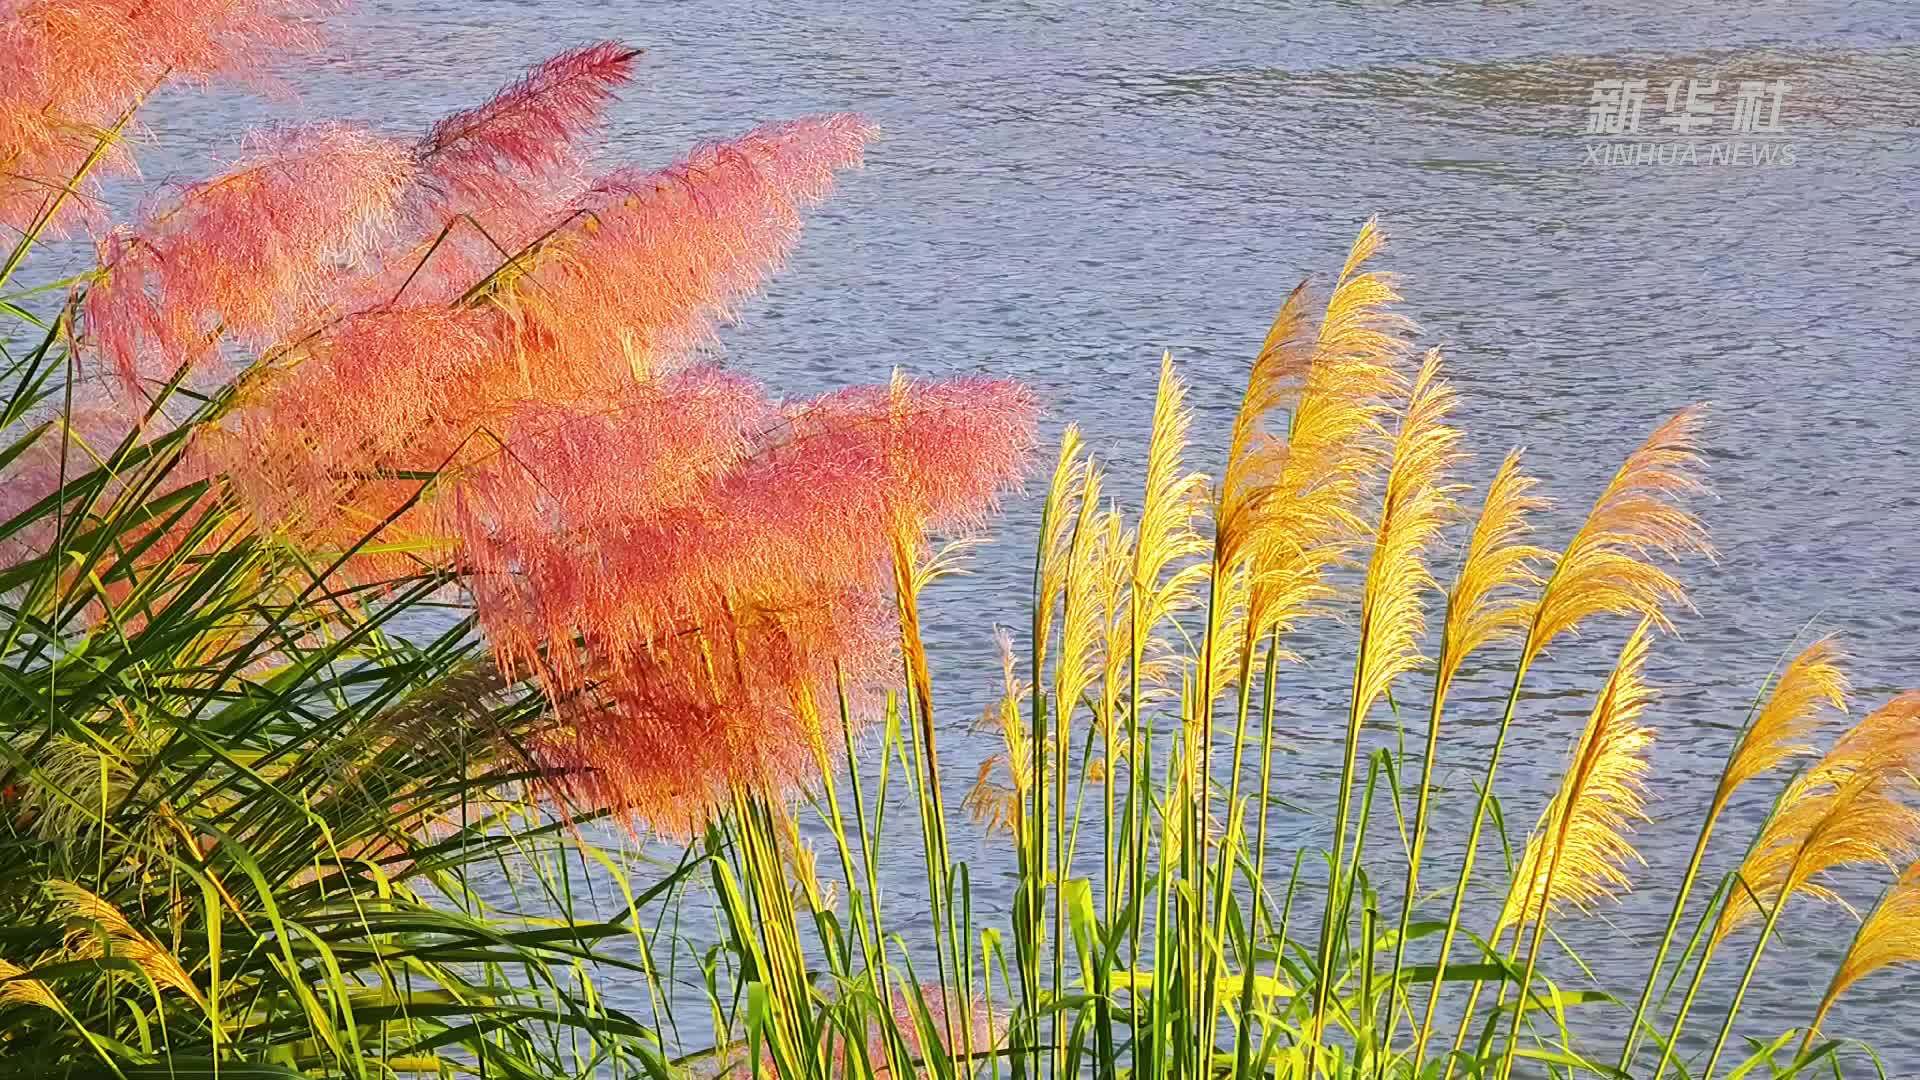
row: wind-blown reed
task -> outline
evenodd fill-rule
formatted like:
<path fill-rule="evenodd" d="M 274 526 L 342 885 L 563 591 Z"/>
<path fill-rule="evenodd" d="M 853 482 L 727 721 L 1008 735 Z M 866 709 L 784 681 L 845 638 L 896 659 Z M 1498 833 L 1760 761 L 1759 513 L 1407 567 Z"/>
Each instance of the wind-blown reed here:
<path fill-rule="evenodd" d="M 1786 663 L 1736 731 L 1632 1020 L 1623 997 L 1575 983 L 1586 913 L 1651 883 L 1635 869 L 1665 744 L 1695 719 L 1659 715 L 1644 672 L 1688 608 L 1680 561 L 1712 552 L 1691 501 L 1701 491 L 1700 410 L 1683 408 L 1630 453 L 1557 555 L 1534 539 L 1548 503 L 1515 451 L 1501 461 L 1469 526 L 1461 399 L 1379 268 L 1386 234 L 1368 221 L 1329 287 L 1293 290 L 1254 353 L 1217 484 L 1187 466 L 1200 431 L 1175 359 L 1162 357 L 1139 494 L 1067 424 L 1040 504 L 1027 632 L 996 632 L 1003 664 L 986 716 L 997 750 L 971 761 L 928 647 L 929 596 L 1028 464 L 1038 403 L 1008 380 L 891 381 L 795 402 L 709 360 L 724 324 L 796 244 L 803 215 L 864 152 L 870 127 L 842 114 L 764 126 L 656 169 L 603 169 L 592 131 L 639 58 L 618 42 L 567 50 L 485 100 L 411 136 L 330 125 L 276 131 L 226 174 L 179 188 L 120 230 L 71 212 L 120 156 L 130 110 L 165 76 L 211 78 L 306 36 L 306 4 L 26 3 L 0 13 L 0 57 L 35 68 L 0 93 L 0 217 L 25 223 L 0 284 L 58 224 L 95 229 L 103 258 L 44 319 L 13 293 L 0 433 L 0 1071 L 80 1077 L 485 1075 L 530 1080 L 616 1076 L 1275 1078 L 1629 1074 L 1649 1032 L 1667 1068 L 1714 1076 L 1782 921 L 1849 911 L 1843 871 L 1901 867 L 1920 849 L 1920 693 L 1894 695 L 1793 778 L 1707 909 L 1689 907 L 1718 819 L 1815 745 L 1848 693 L 1835 644 L 1821 638 Z M 1864 977 L 1915 960 L 1911 866 L 1871 910 L 1805 1028 L 1767 1034 L 1731 1071 L 1800 1073 L 1856 1052 L 1833 1003 Z M 1526 722 L 1573 746 L 1556 787 L 1534 792 L 1499 770 L 1529 672 L 1583 639 L 1621 639 L 1583 725 L 1529 698 Z M 1758 927 L 1711 1052 L 1693 1063 L 1684 1027 L 1721 950 Z M 1470 816 L 1449 890 L 1422 888 L 1450 802 Z M 1515 866 L 1480 858 L 1486 827 L 1545 804 Z M 1461 686 L 1506 680 L 1498 724 L 1459 723 Z M 948 796 L 1009 851 L 977 875 Z M 1324 717 L 1305 707 L 1325 670 L 1345 681 L 1344 710 Z M 1301 627 L 1341 617 L 1353 651 L 1330 657 Z M 890 884 L 916 829 L 924 892 Z M 1296 750 L 1318 732 L 1338 732 L 1338 763 Z M 599 819 L 626 826 L 625 853 L 597 845 Z M 1480 766 L 1477 791 L 1442 779 L 1460 761 Z M 1420 752 L 1411 816 L 1401 786 Z M 1687 989 L 1670 1014 L 1660 983 Z"/>

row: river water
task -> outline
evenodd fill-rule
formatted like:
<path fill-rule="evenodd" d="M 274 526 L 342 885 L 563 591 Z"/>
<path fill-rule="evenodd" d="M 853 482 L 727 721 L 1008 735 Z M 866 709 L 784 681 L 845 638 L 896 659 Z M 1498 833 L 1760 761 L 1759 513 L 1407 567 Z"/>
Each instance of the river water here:
<path fill-rule="evenodd" d="M 170 96 L 155 107 L 143 160 L 150 178 L 203 170 L 204 152 L 266 116 L 341 116 L 408 131 L 482 96 L 532 60 L 585 40 L 618 36 L 649 51 L 608 132 L 608 159 L 663 163 L 693 141 L 807 111 L 866 112 L 885 134 L 813 223 L 790 267 L 727 335 L 729 362 L 795 395 L 887 375 L 988 371 L 1027 379 L 1046 400 L 1048 441 L 1071 418 L 1126 492 L 1137 480 L 1158 357 L 1171 348 L 1195 390 L 1197 440 L 1215 461 L 1244 371 L 1277 302 L 1305 273 L 1333 273 L 1359 223 L 1378 212 L 1393 239 L 1386 256 L 1429 343 L 1447 348 L 1479 479 L 1516 443 L 1560 502 L 1544 532 L 1561 540 L 1617 462 L 1662 416 L 1691 401 L 1711 401 L 1709 521 L 1720 558 L 1686 567 L 1697 610 L 1656 647 L 1652 820 L 1638 835 L 1646 886 L 1598 918 L 1566 921 L 1561 930 L 1610 985 L 1637 987 L 1730 735 L 1760 680 L 1797 639 L 1839 631 L 1863 705 L 1920 682 L 1920 228 L 1920 9 L 1898 0 L 1749 5 L 1687 0 L 1592 7 L 1575 2 L 1109 3 L 1087 10 L 1046 2 L 600 4 L 574 0 L 389 0 L 346 17 L 321 62 L 287 69 L 292 98 Z M 997 674 L 990 628 L 1023 623 L 1033 516 L 1030 496 L 1012 501 L 970 576 L 937 586 L 928 613 L 951 805 L 993 742 L 971 725 Z M 1537 814 L 1626 626 L 1608 625 L 1558 649 L 1537 676 L 1513 736 L 1501 792 L 1516 823 Z M 1316 808 L 1337 767 L 1351 629 L 1328 623 L 1302 636 L 1279 703 L 1289 747 L 1279 794 Z M 1740 81 L 1783 81 L 1768 160 L 1685 164 L 1657 149 L 1670 81 L 1717 80 L 1710 144 L 1725 141 Z M 1851 930 L 1845 914 L 1805 903 L 1790 914 L 1740 1028 L 1758 1034 L 1800 1024 Z M 1920 1033 L 1909 1012 L 1920 972 L 1880 974 L 1850 992 L 1826 1030 L 1873 1038 L 1899 1076 L 1920 1071 Z M 1441 825 L 1438 881 L 1457 864 L 1460 808 L 1485 753 L 1503 687 L 1496 673 L 1457 692 L 1441 770 L 1456 816 Z M 1586 134 L 1596 81 L 1647 79 L 1640 138 Z M 1007 847 L 964 827 L 956 854 L 973 864 L 981 908 L 1004 909 L 1012 870 Z M 1758 784 L 1734 809 L 1709 872 L 1725 871 L 1772 794 Z M 1695 1027 L 1715 1029 L 1741 949 L 1730 950 Z M 1282 823 L 1283 860 L 1297 843 L 1324 843 L 1326 821 L 1301 813 Z M 1595 143 L 1629 143 L 1623 165 L 1588 160 Z M 895 894 L 925 887 L 901 858 Z M 1859 878 L 1849 894 L 1869 901 L 1880 880 Z"/>

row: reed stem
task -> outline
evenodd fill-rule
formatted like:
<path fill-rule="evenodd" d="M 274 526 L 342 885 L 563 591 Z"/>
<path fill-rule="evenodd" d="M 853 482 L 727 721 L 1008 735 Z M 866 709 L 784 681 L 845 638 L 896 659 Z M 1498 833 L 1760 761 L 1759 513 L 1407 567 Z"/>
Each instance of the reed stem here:
<path fill-rule="evenodd" d="M 1424 1055 L 1431 1036 L 1446 968 L 1458 929 L 1466 895 L 1470 882 L 1483 827 L 1493 796 L 1494 784 L 1506 738 L 1516 711 L 1517 702 L 1528 666 L 1523 660 L 1517 667 L 1489 756 L 1475 810 L 1465 843 L 1462 866 L 1455 887 L 1424 1015 L 1411 1057 L 1416 1068 L 1424 1062 Z"/>

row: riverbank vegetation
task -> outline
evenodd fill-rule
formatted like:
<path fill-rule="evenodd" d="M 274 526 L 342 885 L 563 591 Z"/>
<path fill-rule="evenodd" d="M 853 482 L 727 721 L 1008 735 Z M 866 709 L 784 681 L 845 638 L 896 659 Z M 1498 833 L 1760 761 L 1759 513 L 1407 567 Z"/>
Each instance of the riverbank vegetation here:
<path fill-rule="evenodd" d="M 1734 723 L 1714 791 L 1664 793 L 1704 809 L 1682 876 L 1646 881 L 1636 849 L 1666 739 L 1645 670 L 1686 605 L 1687 568 L 1712 553 L 1700 519 L 1702 410 L 1682 407 L 1631 451 L 1564 545 L 1549 549 L 1531 527 L 1547 497 L 1517 450 L 1489 472 L 1470 467 L 1442 355 L 1418 350 L 1368 222 L 1328 283 L 1297 288 L 1254 349 L 1232 425 L 1198 431 L 1178 365 L 1162 363 L 1143 477 L 1112 476 L 1069 425 L 1038 461 L 1038 403 L 1015 381 L 908 378 L 792 401 L 713 359 L 719 329 L 797 242 L 802 213 L 862 158 L 870 125 L 841 114 L 763 126 L 659 168 L 607 167 L 595 153 L 599 118 L 641 58 L 617 42 L 565 51 L 489 98 L 409 135 L 335 122 L 256 132 L 218 175 L 158 192 L 118 224 L 99 181 L 129 171 L 140 105 L 165 84 L 227 78 L 315 42 L 324 2 L 27 0 L 1 9 L 0 210 L 6 372 L 0 426 L 0 1072 L 66 1077 L 654 1077 L 1770 1076 L 1879 1069 L 1866 1046 L 1823 1025 L 1840 994 L 1920 955 L 1920 692 L 1854 703 L 1839 641 L 1800 642 Z M 1001 750 L 982 761 L 943 748 L 959 722 L 925 651 L 922 602 L 1023 479 L 1039 502 L 1030 623 L 1001 636 L 1004 675 L 984 723 Z M 1810 980 L 1801 1024 L 1761 1031 L 1741 1011 L 1780 930 L 1865 868 L 1886 883 L 1830 979 Z M 1528 689 L 1576 634 L 1614 647 L 1550 793 L 1516 789 L 1503 762 L 1514 725 L 1555 723 Z M 1589 970 L 1577 952 L 1627 889 L 1656 892 L 1672 912 L 1636 972 Z M 1304 626 L 1336 618 L 1351 625 L 1350 687 L 1336 716 L 1288 707 Z M 1278 766 L 1290 730 L 1342 732 L 1337 768 L 1314 778 Z M 52 281 L 29 258 L 61 234 L 94 240 L 93 265 Z M 1500 685 L 1500 713 L 1463 725 L 1453 691 L 1462 679 Z M 1005 855 L 994 869 L 955 859 L 954 831 L 971 822 Z M 882 894 L 883 867 L 908 851 L 927 888 Z M 1457 752 L 1480 763 L 1472 789 L 1438 783 L 1436 760 Z M 1756 835 L 1733 834 L 1735 796 L 1773 802 Z M 1190 469 L 1200 441 L 1225 445 L 1219 476 Z"/>

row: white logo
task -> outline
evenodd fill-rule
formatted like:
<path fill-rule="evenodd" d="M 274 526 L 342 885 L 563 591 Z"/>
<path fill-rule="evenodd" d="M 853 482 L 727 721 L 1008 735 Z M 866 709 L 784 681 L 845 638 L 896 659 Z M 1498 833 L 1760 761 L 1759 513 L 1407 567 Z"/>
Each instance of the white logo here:
<path fill-rule="evenodd" d="M 1797 147 L 1789 141 L 1783 113 L 1789 85 L 1784 79 L 1743 79 L 1724 90 L 1720 80 L 1689 77 L 1660 80 L 1621 78 L 1596 80 L 1590 84 L 1586 113 L 1584 166 L 1666 165 L 1779 166 L 1796 164 Z M 1661 87 L 1655 92 L 1649 107 L 1649 86 Z"/>

